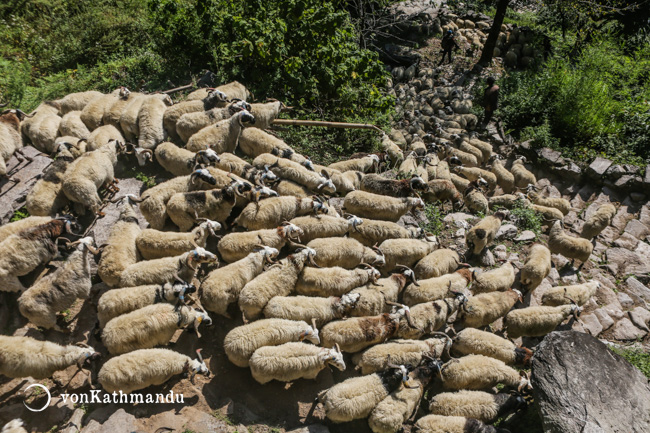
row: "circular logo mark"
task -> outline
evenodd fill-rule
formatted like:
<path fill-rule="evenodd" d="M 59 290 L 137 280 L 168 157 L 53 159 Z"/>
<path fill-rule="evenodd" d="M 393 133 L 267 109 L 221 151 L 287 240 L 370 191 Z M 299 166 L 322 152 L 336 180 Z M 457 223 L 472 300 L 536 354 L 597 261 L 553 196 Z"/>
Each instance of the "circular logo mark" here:
<path fill-rule="evenodd" d="M 33 387 L 42 388 L 42 390 L 44 390 L 47 395 L 47 401 L 45 405 L 41 408 L 39 409 L 35 409 L 28 406 L 26 402 L 23 402 L 26 408 L 31 411 L 34 412 L 39 412 L 45 410 L 49 405 L 51 401 L 51 395 L 48 389 L 48 388 L 41 384 L 36 383 L 28 386 L 25 390 L 26 391 Z"/>

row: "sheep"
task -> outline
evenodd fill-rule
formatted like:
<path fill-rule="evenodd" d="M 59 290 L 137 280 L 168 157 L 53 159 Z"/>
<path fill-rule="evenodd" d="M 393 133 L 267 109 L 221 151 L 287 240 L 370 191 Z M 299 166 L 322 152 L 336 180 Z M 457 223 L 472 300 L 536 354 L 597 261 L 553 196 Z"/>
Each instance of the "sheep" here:
<path fill-rule="evenodd" d="M 163 257 L 180 255 L 190 250 L 194 247 L 200 247 L 205 248 L 209 235 L 216 236 L 216 231 L 221 230 L 221 224 L 215 221 L 207 220 L 203 220 L 198 226 L 188 233 L 166 232 L 159 231 L 152 229 L 147 229 L 140 232 L 135 239 L 135 244 L 141 256 L 145 260 L 158 259 Z"/>
<path fill-rule="evenodd" d="M 438 245 L 437 241 L 435 237 L 431 237 L 424 240 L 414 239 L 390 239 L 386 240 L 379 245 L 379 249 L 385 257 L 385 264 L 382 269 L 385 273 L 394 269 L 399 264 L 411 268 L 420 260 L 436 249 Z"/>
<path fill-rule="evenodd" d="M 415 194 L 419 191 L 421 192 L 427 190 L 427 183 L 421 177 L 414 175 L 409 179 L 398 180 L 394 179 L 387 179 L 378 174 L 365 174 L 361 180 L 360 185 L 360 190 L 367 192 L 380 195 L 384 195 L 399 198 L 409 197 Z"/>
<path fill-rule="evenodd" d="M 241 134 L 239 144 L 240 149 L 247 157 L 256 158 L 260 155 L 266 153 L 296 162 L 304 166 L 307 160 L 305 157 L 294 152 L 292 148 L 283 141 L 270 133 L 256 127 L 250 127 L 244 129 Z"/>
<path fill-rule="evenodd" d="M 273 187 L 279 196 L 292 196 L 300 198 L 306 198 L 312 195 L 312 192 L 305 187 L 301 185 L 291 181 L 287 180 L 280 180 Z"/>
<path fill-rule="evenodd" d="M 245 101 L 251 97 L 251 94 L 245 86 L 237 81 L 234 81 L 229 83 L 219 86 L 215 89 L 224 93 L 230 100 L 237 99 Z M 197 90 L 193 94 L 200 94 Z"/>
<path fill-rule="evenodd" d="M 90 133 L 89 136 L 83 138 L 87 138 L 86 151 L 91 151 L 99 149 L 107 144 L 112 141 L 124 142 L 124 138 L 120 132 L 115 126 L 109 125 L 105 125 L 97 128 Z"/>
<path fill-rule="evenodd" d="M 102 117 L 102 121 L 103 125 L 110 125 L 118 129 L 121 127 L 120 120 L 127 107 L 135 100 L 145 95 L 141 93 L 135 92 L 129 92 L 126 96 L 115 101 L 110 104 L 104 112 Z"/>
<path fill-rule="evenodd" d="M 267 166 L 277 176 L 282 179 L 290 180 L 304 186 L 308 189 L 315 192 L 330 194 L 335 192 L 336 188 L 331 180 L 310 170 L 299 164 L 290 160 L 276 157 L 268 153 L 260 155 L 253 160 L 253 165 L 259 168 Z"/>
<path fill-rule="evenodd" d="M 13 420 L 12 420 L 6 424 L 2 427 L 2 430 L 0 430 L 0 433 L 28 433 L 26 429 L 24 427 L 24 423 L 22 419 L 18 418 Z"/>
<path fill-rule="evenodd" d="M 527 199 L 523 193 L 519 193 L 515 194 L 506 194 L 494 196 L 488 198 L 489 208 L 494 209 L 498 207 L 501 208 L 511 209 L 517 206 L 528 208 L 532 206 L 532 203 Z"/>
<path fill-rule="evenodd" d="M 519 372 L 511 367 L 507 366 L 504 362 L 487 356 L 471 354 L 458 359 L 453 359 L 446 363 L 441 367 L 440 374 L 444 388 L 456 390 L 484 390 L 495 386 L 501 384 L 512 387 L 516 387 L 519 392 L 530 387 L 527 375 L 523 371 Z"/>
<path fill-rule="evenodd" d="M 461 268 L 455 272 L 437 277 L 421 280 L 418 285 L 410 284 L 405 290 L 403 294 L 403 300 L 406 305 L 413 306 L 421 303 L 434 301 L 444 299 L 448 293 L 456 291 L 462 291 L 472 283 L 473 273 L 468 268 Z"/>
<path fill-rule="evenodd" d="M 44 224 L 53 220 L 53 218 L 46 216 L 29 216 L 29 217 L 16 221 L 5 224 L 0 227 L 0 243 L 12 235 L 31 228 L 36 226 Z"/>
<path fill-rule="evenodd" d="M 420 260 L 417 263 L 414 268 L 415 276 L 419 279 L 427 279 L 437 277 L 454 272 L 461 263 L 460 258 L 457 252 L 449 249 L 441 248 L 430 253 Z"/>
<path fill-rule="evenodd" d="M 74 158 L 64 145 L 61 150 L 57 153 L 56 158 L 29 192 L 25 200 L 25 206 L 30 215 L 39 216 L 52 216 L 57 214 L 68 202 L 68 201 L 62 189 L 62 182 L 67 169 Z"/>
<path fill-rule="evenodd" d="M 6 164 L 16 151 L 19 151 L 23 146 L 22 136 L 20 130 L 20 122 L 23 117 L 24 119 L 24 113 L 19 110 L 5 110 L 0 115 L 0 177 L 7 176 L 7 171 Z"/>
<path fill-rule="evenodd" d="M 260 129 L 266 129 L 270 128 L 273 122 L 278 116 L 282 112 L 288 111 L 292 108 L 285 106 L 282 102 L 275 100 L 271 100 L 265 103 L 260 103 L 252 104 L 250 109 L 251 113 L 256 119 L 256 127 Z"/>
<path fill-rule="evenodd" d="M 297 379 L 315 379 L 319 372 L 330 364 L 342 372 L 346 368 L 342 353 L 337 348 L 328 349 L 297 342 L 289 342 L 278 346 L 267 346 L 257 349 L 250 359 L 250 367 L 253 378 L 260 384 L 265 384 L 272 380 L 291 382 Z"/>
<path fill-rule="evenodd" d="M 232 329 L 224 338 L 223 347 L 228 359 L 238 367 L 249 367 L 249 360 L 258 349 L 265 346 L 277 346 L 289 342 L 308 340 L 316 345 L 320 343 L 319 333 L 317 327 L 308 325 L 305 321 L 295 321 L 283 319 L 263 319 Z"/>
<path fill-rule="evenodd" d="M 515 278 L 515 270 L 510 262 L 506 262 L 501 267 L 474 275 L 472 287 L 473 294 L 498 291 L 504 291 L 510 288 L 514 284 Z"/>
<path fill-rule="evenodd" d="M 210 148 L 218 153 L 229 152 L 234 152 L 238 144 L 240 134 L 244 127 L 255 124 L 255 119 L 251 113 L 246 110 L 243 110 L 236 113 L 231 117 L 204 128 L 190 137 L 185 148 L 193 152 Z"/>
<path fill-rule="evenodd" d="M 233 184 L 218 189 L 177 193 L 172 196 L 167 203 L 167 213 L 173 223 L 177 225 L 181 231 L 189 231 L 200 217 L 224 223 L 230 214 L 233 207 L 235 206 L 236 196 L 241 196 L 241 190 L 245 185 L 233 180 Z"/>
<path fill-rule="evenodd" d="M 538 287 L 541 283 L 549 274 L 551 270 L 551 252 L 547 247 L 541 244 L 534 244 L 529 250 L 528 255 L 520 273 L 520 277 L 521 285 L 527 290 L 531 291 Z"/>
<path fill-rule="evenodd" d="M 342 382 L 336 384 L 330 388 L 319 393 L 318 400 L 323 405 L 326 417 L 331 421 L 339 423 L 366 418 L 377 405 L 404 381 L 402 369 L 392 369 L 383 372 L 379 372 L 359 377 L 352 377 Z"/>
<path fill-rule="evenodd" d="M 211 271 L 201 284 L 201 297 L 202 303 L 208 311 L 214 312 L 229 318 L 227 311 L 229 305 L 237 301 L 240 293 L 244 286 L 263 272 L 265 262 L 269 262 L 279 254 L 277 249 L 268 246 L 260 247 L 243 258 L 233 263 Z"/>
<path fill-rule="evenodd" d="M 353 233 L 363 226 L 364 220 L 351 215 L 347 216 L 347 218 L 335 217 L 327 215 L 321 215 L 317 216 L 306 216 L 294 218 L 289 222 L 299 228 L 302 232 L 300 236 L 305 244 L 317 238 L 330 237 L 340 237 L 349 233 Z"/>
<path fill-rule="evenodd" d="M 457 166 L 452 169 L 453 172 L 462 175 L 470 181 L 475 181 L 481 178 L 487 182 L 489 190 L 494 190 L 497 185 L 497 179 L 496 175 L 489 171 L 476 167 L 466 167 L 462 166 Z"/>
<path fill-rule="evenodd" d="M 440 158 L 455 157 L 460 161 L 462 165 L 470 167 L 477 167 L 480 165 L 477 158 L 474 154 L 452 147 L 447 143 L 442 148 L 442 155 L 439 154 Z"/>
<path fill-rule="evenodd" d="M 542 197 L 537 193 L 532 191 L 527 194 L 527 196 L 534 204 L 545 207 L 554 208 L 558 210 L 565 216 L 571 211 L 571 206 L 569 201 L 562 198 L 558 198 Z"/>
<path fill-rule="evenodd" d="M 452 134 L 451 139 L 451 144 L 457 149 L 461 151 L 472 155 L 476 158 L 478 166 L 482 165 L 484 161 L 484 152 L 464 139 L 463 137 L 457 134 Z"/>
<path fill-rule="evenodd" d="M 422 179 L 423 182 L 428 182 L 428 173 L 427 169 L 420 164 L 420 158 L 415 152 L 411 152 L 403 161 L 398 168 L 398 172 L 413 176 L 414 175 Z"/>
<path fill-rule="evenodd" d="M 480 327 L 487 326 L 499 318 L 505 316 L 518 301 L 524 302 L 520 291 L 514 289 L 503 292 L 495 292 L 483 293 L 469 298 L 461 312 L 461 316 L 466 327 Z"/>
<path fill-rule="evenodd" d="M 505 213 L 498 211 L 494 215 L 485 217 L 475 225 L 469 229 L 466 235 L 466 243 L 472 253 L 476 255 L 480 254 L 486 247 L 492 243 L 501 225 L 502 220 L 505 216 Z"/>
<path fill-rule="evenodd" d="M 248 320 L 258 317 L 270 299 L 276 296 L 286 296 L 290 294 L 295 286 L 298 276 L 308 260 L 313 264 L 316 253 L 313 249 L 307 247 L 298 252 L 291 255 L 275 264 L 267 271 L 258 276 L 244 286 L 240 293 L 238 304 L 245 318 Z"/>
<path fill-rule="evenodd" d="M 403 424 L 417 409 L 426 387 L 432 379 L 434 374 L 438 372 L 438 365 L 430 363 L 425 364 L 417 367 L 408 374 L 408 378 L 403 385 L 395 390 L 379 403 L 371 413 L 368 420 L 369 425 L 373 432 L 378 433 L 396 433 L 402 428 Z"/>
<path fill-rule="evenodd" d="M 56 323 L 56 313 L 68 309 L 78 298 L 87 300 L 92 285 L 90 263 L 88 252 L 96 255 L 100 252 L 92 246 L 93 239 L 89 236 L 69 245 L 79 244 L 79 248 L 71 254 L 62 266 L 54 272 L 39 280 L 18 298 L 18 305 L 20 313 L 31 322 L 37 326 L 47 329 L 54 329 L 58 331 L 64 331 Z"/>
<path fill-rule="evenodd" d="M 341 296 L 349 292 L 355 288 L 370 283 L 368 282 L 376 283 L 380 275 L 379 271 L 369 265 L 363 263 L 359 265 L 365 269 L 358 268 L 350 270 L 339 267 L 321 268 L 305 267 L 299 276 L 295 287 L 295 291 L 298 295 L 327 297 L 334 296 Z"/>
<path fill-rule="evenodd" d="M 102 329 L 111 319 L 132 312 L 150 305 L 163 302 L 175 304 L 187 294 L 193 293 L 197 288 L 184 282 L 171 283 L 147 285 L 110 290 L 105 292 L 99 299 L 97 306 L 97 313 L 99 325 Z"/>
<path fill-rule="evenodd" d="M 55 258 L 58 252 L 56 242 L 58 238 L 67 233 L 76 234 L 72 231 L 79 226 L 75 220 L 65 217 L 51 220 L 43 224 L 31 227 L 9 236 L 2 242 L 0 250 L 0 291 L 22 291 L 26 289 L 18 279 L 18 277 L 26 275 L 41 265 L 46 263 Z"/>
<path fill-rule="evenodd" d="M 203 112 L 216 108 L 222 108 L 226 105 L 228 97 L 222 92 L 218 90 L 211 90 L 206 97 L 201 100 L 188 100 L 175 104 L 164 111 L 163 118 L 163 125 L 168 134 L 172 139 L 176 139 L 180 138 L 176 130 L 178 121 L 182 115 L 190 113 Z"/>
<path fill-rule="evenodd" d="M 187 176 L 180 176 L 157 185 L 145 191 L 141 197 L 142 202 L 139 207 L 140 211 L 153 229 L 162 230 L 167 219 L 166 204 L 173 195 L 177 193 L 208 188 L 217 184 L 217 180 L 208 170 L 200 169 Z"/>
<path fill-rule="evenodd" d="M 476 184 L 473 182 L 465 189 L 463 194 L 466 207 L 473 213 L 487 213 L 489 209 L 489 204 L 487 198 L 483 194 Z"/>
<path fill-rule="evenodd" d="M 198 266 L 203 263 L 216 263 L 218 257 L 202 248 L 198 247 L 190 251 L 178 256 L 157 259 L 141 261 L 131 265 L 124 269 L 120 275 L 118 287 L 132 287 L 150 284 L 163 284 L 167 282 L 172 282 L 178 279 L 189 282 L 194 278 Z"/>
<path fill-rule="evenodd" d="M 99 354 L 92 348 L 88 346 L 82 347 L 74 345 L 62 346 L 53 342 L 37 340 L 33 338 L 24 336 L 8 336 L 0 335 L 0 374 L 10 378 L 22 378 L 31 377 L 37 380 L 49 378 L 57 371 L 63 370 L 77 363 L 80 367 L 86 360 L 98 358 Z"/>
<path fill-rule="evenodd" d="M 119 283 L 122 272 L 130 266 L 135 264 L 139 260 L 136 244 L 137 237 L 141 234 L 141 230 L 137 216 L 132 204 L 133 197 L 128 195 L 120 199 L 121 208 L 119 218 L 114 224 L 110 232 L 100 260 L 98 264 L 97 272 L 102 281 L 110 287 L 116 287 Z"/>
<path fill-rule="evenodd" d="M 534 211 L 539 214 L 545 222 L 552 222 L 557 220 L 561 220 L 564 216 L 560 210 L 553 207 L 548 207 L 535 204 L 528 205 Z"/>
<path fill-rule="evenodd" d="M 391 303 L 396 303 L 407 282 L 407 279 L 415 284 L 417 284 L 413 271 L 407 267 L 400 265 L 401 273 L 394 274 L 387 278 L 382 279 L 362 287 L 352 290 L 350 294 L 359 295 L 360 299 L 356 304 L 355 309 L 351 311 L 351 315 L 356 317 L 373 316 L 389 312 Z"/>
<path fill-rule="evenodd" d="M 582 306 L 588 302 L 591 297 L 593 297 L 601 285 L 600 281 L 592 281 L 581 284 L 565 286 L 560 286 L 547 289 L 542 296 L 542 305 L 549 306 L 557 306 L 572 303 Z"/>
<path fill-rule="evenodd" d="M 465 328 L 456 335 L 453 339 L 452 351 L 462 355 L 477 354 L 491 357 L 502 361 L 508 365 L 528 365 L 534 352 L 524 347 L 520 347 L 509 341 L 492 333 L 472 328 Z"/>
<path fill-rule="evenodd" d="M 591 215 L 583 225 L 580 237 L 591 240 L 603 231 L 606 227 L 610 225 L 617 211 L 616 207 L 612 204 L 608 203 L 600 206 L 595 213 Z"/>
<path fill-rule="evenodd" d="M 415 326 L 412 327 L 400 326 L 397 335 L 400 338 L 413 339 L 418 339 L 426 335 L 433 335 L 446 324 L 449 317 L 461 308 L 467 302 L 467 298 L 461 293 L 454 292 L 452 298 L 447 298 L 425 303 L 417 304 L 410 309 L 411 320 Z"/>
<path fill-rule="evenodd" d="M 157 97 L 159 98 L 164 97 L 167 105 L 172 105 L 173 103 L 169 95 L 164 94 L 148 95 L 136 94 L 136 97 L 130 98 L 120 117 L 119 123 L 120 125 L 120 129 L 123 133 L 125 138 L 130 142 L 132 142 L 139 136 L 139 129 L 138 114 L 144 102 L 148 99 L 153 97 Z"/>
<path fill-rule="evenodd" d="M 336 169 L 342 172 L 351 171 L 359 171 L 363 173 L 368 173 L 372 171 L 376 171 L 378 167 L 379 163 L 379 158 L 375 155 L 372 154 L 362 158 L 351 159 L 330 164 L 328 167 L 334 169 Z"/>
<path fill-rule="evenodd" d="M 435 415 L 472 418 L 487 423 L 493 422 L 514 410 L 526 407 L 526 402 L 522 396 L 505 393 L 492 394 L 482 391 L 474 391 L 462 390 L 454 393 L 446 392 L 435 395 L 431 400 L 429 407 L 429 411 Z"/>
<path fill-rule="evenodd" d="M 163 122 L 163 117 L 167 107 L 172 105 L 169 100 L 164 100 L 153 96 L 149 96 L 144 99 L 137 116 L 138 132 L 138 146 L 145 149 L 153 149 L 159 144 L 166 140 L 167 136 L 167 132 L 164 127 Z"/>
<path fill-rule="evenodd" d="M 576 320 L 582 309 L 576 305 L 572 304 L 570 305 L 529 307 L 521 309 L 517 309 L 508 313 L 504 319 L 504 323 L 507 334 L 509 338 L 514 339 L 520 337 L 542 337 L 551 332 L 567 318 L 572 315 Z"/>
<path fill-rule="evenodd" d="M 451 172 L 450 175 L 450 180 L 454 185 L 457 190 L 465 192 L 470 186 L 472 182 L 465 178 L 460 176 L 453 172 Z"/>
<path fill-rule="evenodd" d="M 516 188 L 527 188 L 529 184 L 535 185 L 537 182 L 536 178 L 533 173 L 532 173 L 525 168 L 524 164 L 526 160 L 525 157 L 520 157 L 513 162 L 510 170 L 514 177 L 515 183 Z"/>
<path fill-rule="evenodd" d="M 182 114 L 176 123 L 176 133 L 185 144 L 190 138 L 190 137 L 202 129 L 223 120 L 230 118 L 236 113 L 245 109 L 250 111 L 250 104 L 239 100 L 231 102 L 225 107 L 218 107 L 207 111 Z M 240 136 L 240 148 L 245 152 L 242 146 L 243 140 Z M 243 138 L 245 131 L 252 128 L 246 128 L 242 133 Z"/>
<path fill-rule="evenodd" d="M 489 167 L 491 172 L 495 175 L 497 180 L 497 184 L 500 186 L 504 193 L 509 194 L 514 191 L 515 185 L 515 179 L 513 174 L 504 167 L 502 163 L 495 154 L 490 166 Z"/>
<path fill-rule="evenodd" d="M 325 267 L 330 267 L 339 266 L 348 269 L 352 269 L 362 263 L 366 263 L 375 266 L 380 267 L 385 264 L 385 256 L 375 247 L 371 248 L 365 247 L 359 242 L 350 238 L 333 238 L 322 238 L 314 239 L 306 245 L 317 252 L 315 261 L 318 266 Z"/>
<path fill-rule="evenodd" d="M 107 322 L 103 329 L 101 337 L 104 345 L 112 355 L 117 355 L 140 349 L 148 349 L 160 345 L 167 345 L 177 330 L 183 328 L 190 327 L 198 332 L 199 325 L 204 321 L 208 326 L 212 324 L 211 320 L 207 313 L 184 305 L 173 305 L 165 303 L 158 303 L 130 312 L 114 318 Z"/>
<path fill-rule="evenodd" d="M 337 297 L 332 296 L 328 298 L 300 296 L 276 296 L 269 301 L 263 311 L 265 317 L 270 318 L 280 318 L 292 320 L 305 320 L 314 319 L 316 326 L 321 326 L 334 320 L 340 319 L 347 316 L 350 311 L 355 308 L 360 296 L 357 292 Z"/>
<path fill-rule="evenodd" d="M 104 114 L 111 106 L 116 101 L 120 99 L 127 99 L 130 93 L 128 89 L 124 87 L 119 87 L 109 94 L 106 94 L 96 98 L 86 104 L 81 111 L 80 118 L 91 132 L 101 126 Z"/>
<path fill-rule="evenodd" d="M 49 154 L 54 151 L 54 145 L 62 118 L 58 116 L 59 107 L 57 103 L 52 101 L 46 101 L 41 104 L 30 114 L 29 118 L 21 122 L 20 126 L 22 134 L 28 139 L 35 148 L 42 152 Z"/>
<path fill-rule="evenodd" d="M 235 220 L 234 223 L 249 230 L 253 230 L 270 229 L 278 226 L 284 221 L 288 221 L 296 217 L 313 213 L 316 214 L 326 214 L 331 212 L 328 206 L 317 197 L 311 198 L 300 198 L 288 196 L 274 197 L 266 199 L 258 203 L 249 203 Z"/>
<path fill-rule="evenodd" d="M 181 374 L 189 375 L 191 382 L 196 374 L 209 375 L 209 370 L 201 356 L 200 349 L 196 351 L 199 360 L 194 360 L 187 356 L 168 349 L 141 349 L 112 358 L 103 365 L 98 374 L 97 378 L 103 389 L 107 392 L 118 392 L 126 394 L 155 385 L 162 385 L 174 376 Z"/>
<path fill-rule="evenodd" d="M 548 242 L 548 247 L 551 253 L 556 254 L 560 254 L 569 259 L 575 260 L 576 258 L 582 262 L 580 269 L 589 258 L 593 250 L 593 245 L 588 239 L 570 236 L 563 231 L 563 222 L 559 219 L 550 228 Z"/>
<path fill-rule="evenodd" d="M 396 222 L 405 214 L 413 209 L 425 207 L 422 199 L 413 197 L 397 198 L 379 195 L 362 191 L 353 191 L 346 195 L 344 201 L 344 207 L 347 212 L 363 218 L 370 218 L 389 221 Z"/>
<path fill-rule="evenodd" d="M 483 161 L 488 161 L 492 157 L 493 153 L 493 148 L 491 144 L 487 142 L 480 140 L 475 137 L 470 137 L 469 142 L 471 145 L 479 149 L 483 154 Z"/>
<path fill-rule="evenodd" d="M 448 160 L 440 160 L 435 166 L 435 176 L 432 178 L 439 180 L 446 180 L 451 181 L 451 175 Z M 432 168 L 431 164 L 429 167 Z"/>
<path fill-rule="evenodd" d="M 76 204 L 75 208 L 81 215 L 85 214 L 85 208 L 89 208 L 94 213 L 98 212 L 102 205 L 102 200 L 99 196 L 98 189 L 104 186 L 110 187 L 115 182 L 114 175 L 114 169 L 119 155 L 125 152 L 124 145 L 118 141 L 113 141 L 94 151 L 86 153 L 71 163 L 65 172 L 62 184 L 63 192 L 68 199 Z"/>
<path fill-rule="evenodd" d="M 427 189 L 422 196 L 426 202 L 434 202 L 439 201 L 443 202 L 450 201 L 452 206 L 452 210 L 460 209 L 463 205 L 463 197 L 451 180 L 441 179 L 432 179 L 427 184 Z"/>
<path fill-rule="evenodd" d="M 459 416 L 428 415 L 421 418 L 415 423 L 416 433 L 509 433 L 509 431 L 504 429 L 498 429 L 492 426 L 485 424 L 477 419 L 467 418 Z"/>
<path fill-rule="evenodd" d="M 382 135 L 381 142 L 380 146 L 383 151 L 389 156 L 392 163 L 395 164 L 399 162 L 404 159 L 404 156 L 401 148 L 394 142 L 390 138 L 387 134 L 383 133 Z"/>
<path fill-rule="evenodd" d="M 403 305 L 393 313 L 384 313 L 376 316 L 356 317 L 331 322 L 324 326 L 321 331 L 322 344 L 326 347 L 334 347 L 335 343 L 340 346 L 342 351 L 352 353 L 357 352 L 375 344 L 381 343 L 394 336 L 398 331 L 401 319 L 404 317 L 410 327 L 416 328 L 412 323 L 409 308 Z"/>
<path fill-rule="evenodd" d="M 409 239 L 420 238 L 424 236 L 424 232 L 421 228 L 415 227 L 404 228 L 396 223 L 387 221 L 364 219 L 362 224 L 357 225 L 354 229 L 349 232 L 350 237 L 359 241 L 365 246 L 370 246 L 381 243 L 388 239 Z"/>
<path fill-rule="evenodd" d="M 90 91 L 71 93 L 60 99 L 55 101 L 60 107 L 60 115 L 64 116 L 70 112 L 83 110 L 89 103 L 105 95 L 98 91 L 91 90 Z"/>
<path fill-rule="evenodd" d="M 390 363 L 415 366 L 420 364 L 425 360 L 425 356 L 431 356 L 438 359 L 444 352 L 448 351 L 451 345 L 451 340 L 446 334 L 440 333 L 434 333 L 435 338 L 431 338 L 424 340 L 410 340 L 398 339 L 376 345 L 364 351 L 353 356 L 353 361 L 356 365 L 355 369 L 360 369 L 362 375 L 371 374 L 378 371 L 382 371 L 387 369 Z"/>
<path fill-rule="evenodd" d="M 260 244 L 279 250 L 283 248 L 287 241 L 297 240 L 299 242 L 303 232 L 301 228 L 288 221 L 279 226 L 275 229 L 261 230 L 245 232 L 233 232 L 226 235 L 221 239 L 218 245 L 219 252 L 223 260 L 228 263 L 232 263 L 245 257 L 256 249 Z"/>

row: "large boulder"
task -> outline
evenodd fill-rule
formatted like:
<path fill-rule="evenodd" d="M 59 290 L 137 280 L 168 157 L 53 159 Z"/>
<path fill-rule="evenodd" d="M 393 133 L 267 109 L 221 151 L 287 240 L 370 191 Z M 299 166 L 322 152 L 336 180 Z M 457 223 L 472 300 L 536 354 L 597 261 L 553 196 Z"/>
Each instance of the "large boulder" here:
<path fill-rule="evenodd" d="M 599 340 L 586 334 L 572 331 L 552 332 L 540 343 L 532 361 L 532 381 L 534 397 L 539 406 L 545 433 L 637 433 L 650 432 L 650 388 L 647 377 L 621 357 L 611 351 Z"/>

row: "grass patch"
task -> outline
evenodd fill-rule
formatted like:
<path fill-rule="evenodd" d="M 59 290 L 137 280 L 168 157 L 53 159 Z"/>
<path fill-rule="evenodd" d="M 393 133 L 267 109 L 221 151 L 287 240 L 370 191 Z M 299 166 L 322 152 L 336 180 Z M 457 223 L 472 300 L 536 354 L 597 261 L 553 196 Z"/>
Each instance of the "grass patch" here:
<path fill-rule="evenodd" d="M 610 350 L 626 359 L 630 363 L 641 371 L 646 377 L 650 379 L 650 353 L 647 353 L 639 349 L 610 347 Z"/>
<path fill-rule="evenodd" d="M 518 202 L 510 211 L 510 218 L 519 229 L 532 231 L 537 236 L 541 234 L 542 219 L 541 215 L 523 203 Z"/>
<path fill-rule="evenodd" d="M 11 219 L 10 218 L 10 222 L 15 222 L 26 218 L 30 216 L 29 212 L 27 211 L 25 207 L 23 207 L 15 211 Z"/>
<path fill-rule="evenodd" d="M 439 236 L 444 226 L 443 218 L 445 218 L 441 209 L 438 205 L 429 203 L 425 205 L 424 213 L 428 221 L 425 223 L 421 223 L 420 226 L 426 233 L 430 233 Z"/>
<path fill-rule="evenodd" d="M 149 176 L 145 174 L 142 172 L 136 172 L 135 174 L 135 178 L 140 181 L 144 183 L 143 184 L 146 188 L 150 188 L 154 186 L 156 186 L 157 182 L 156 181 L 155 176 Z"/>

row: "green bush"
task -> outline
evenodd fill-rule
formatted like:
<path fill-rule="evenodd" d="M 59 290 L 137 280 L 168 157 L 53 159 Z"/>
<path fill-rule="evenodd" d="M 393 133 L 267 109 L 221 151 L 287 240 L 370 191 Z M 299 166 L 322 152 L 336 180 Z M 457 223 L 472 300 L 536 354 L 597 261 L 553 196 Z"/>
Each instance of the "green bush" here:
<path fill-rule="evenodd" d="M 624 358 L 633 365 L 641 371 L 644 375 L 650 379 L 650 353 L 647 353 L 640 349 L 610 347 L 611 350 Z"/>
<path fill-rule="evenodd" d="M 430 233 L 434 235 L 440 235 L 444 226 L 444 214 L 440 206 L 435 204 L 428 203 L 425 205 L 424 212 L 428 222 L 424 223 L 421 223 L 420 226 L 426 233 Z"/>
<path fill-rule="evenodd" d="M 542 218 L 540 214 L 524 204 L 523 202 L 518 202 L 510 211 L 510 215 L 517 227 L 522 230 L 529 230 L 533 232 L 538 236 L 541 232 Z"/>

